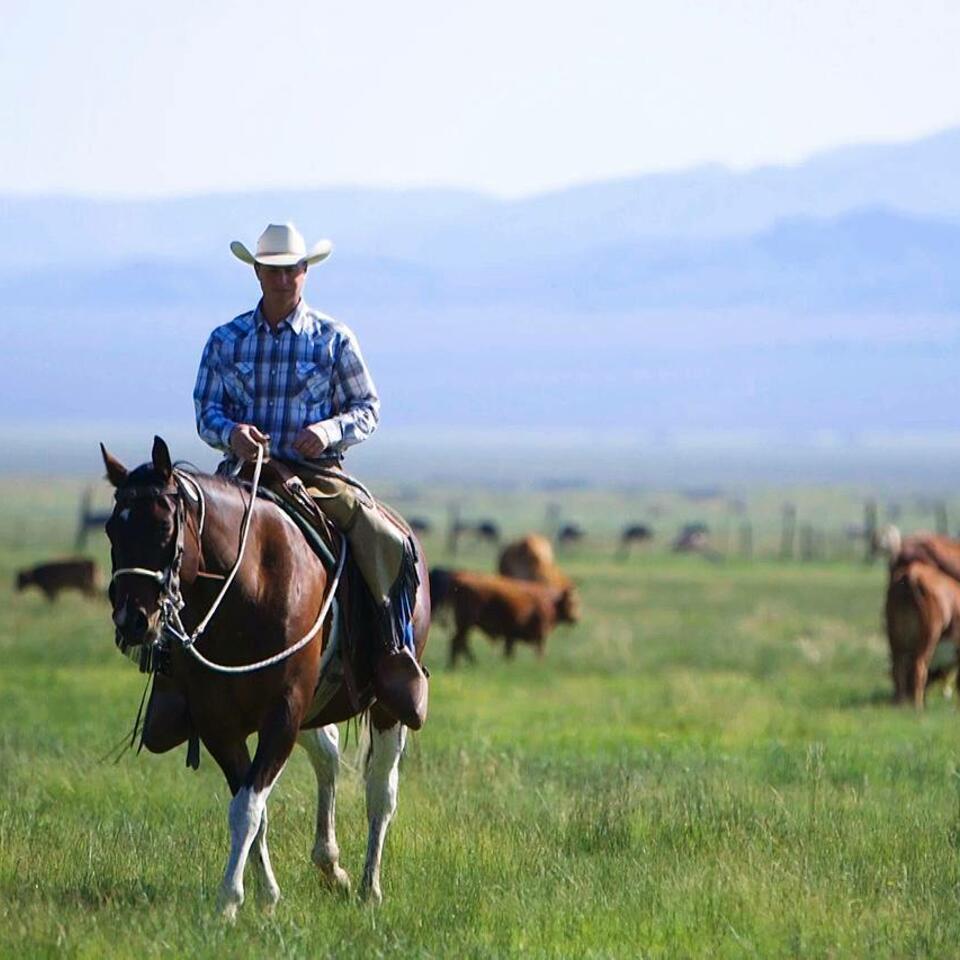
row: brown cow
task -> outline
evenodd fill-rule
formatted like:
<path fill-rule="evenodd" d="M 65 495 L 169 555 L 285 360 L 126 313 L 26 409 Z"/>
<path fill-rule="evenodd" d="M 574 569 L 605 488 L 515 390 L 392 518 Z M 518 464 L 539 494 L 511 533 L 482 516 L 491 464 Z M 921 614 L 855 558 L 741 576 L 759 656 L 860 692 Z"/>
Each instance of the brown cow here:
<path fill-rule="evenodd" d="M 526 641 L 535 644 L 539 656 L 543 655 L 547 635 L 558 622 L 575 623 L 579 617 L 577 599 L 570 588 L 561 589 L 548 585 L 521 581 L 502 576 L 461 571 L 444 571 L 445 594 L 434 599 L 435 607 L 445 602 L 453 608 L 455 622 L 455 632 L 451 640 L 449 666 L 454 667 L 462 654 L 472 662 L 475 658 L 469 648 L 468 633 L 472 627 L 477 626 L 492 639 L 504 638 L 506 657 L 512 657 L 516 641 Z"/>
<path fill-rule="evenodd" d="M 53 561 L 20 571 L 17 578 L 17 589 L 21 591 L 32 584 L 42 591 L 49 601 L 53 601 L 63 589 L 76 589 L 88 596 L 97 595 L 97 572 L 94 560 L 78 558 Z"/>
<path fill-rule="evenodd" d="M 891 525 L 882 529 L 877 536 L 877 544 L 879 551 L 888 553 L 892 567 L 914 561 L 925 563 L 936 567 L 954 579 L 960 581 L 960 541 L 943 535 L 926 532 L 921 532 L 904 537 L 896 526 Z"/>
<path fill-rule="evenodd" d="M 518 540 L 510 543 L 502 551 L 499 558 L 498 569 L 501 575 L 515 579 L 541 583 L 563 590 L 575 591 L 572 582 L 555 563 L 553 549 L 550 542 L 546 537 L 536 534 L 530 534 Z"/>
<path fill-rule="evenodd" d="M 933 658 L 945 659 L 948 669 L 956 664 L 960 647 L 960 583 L 930 564 L 912 560 L 892 566 L 885 607 L 887 632 L 890 648 L 892 677 L 894 686 L 894 702 L 899 703 L 912 698 L 917 709 L 923 709 L 927 682 L 942 671 Z"/>

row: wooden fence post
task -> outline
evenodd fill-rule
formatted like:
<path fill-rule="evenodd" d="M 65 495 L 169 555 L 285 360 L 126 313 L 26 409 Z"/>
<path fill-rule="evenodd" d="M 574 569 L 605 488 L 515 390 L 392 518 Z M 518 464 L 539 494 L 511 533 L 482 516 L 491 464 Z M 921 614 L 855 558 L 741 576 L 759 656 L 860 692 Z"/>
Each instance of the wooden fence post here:
<path fill-rule="evenodd" d="M 451 503 L 449 509 L 449 519 L 447 548 L 451 557 L 455 556 L 457 551 L 461 525 L 460 524 L 460 508 L 458 504 Z"/>
<path fill-rule="evenodd" d="M 876 501 L 870 499 L 865 502 L 864 511 L 864 524 L 865 552 L 864 561 L 868 564 L 872 564 L 879 554 L 878 531 L 878 511 Z"/>
<path fill-rule="evenodd" d="M 796 524 L 797 514 L 796 507 L 790 503 L 785 503 L 782 509 L 782 524 L 780 554 L 780 560 L 791 560 L 794 555 L 794 544 L 796 532 Z"/>
<path fill-rule="evenodd" d="M 744 559 L 753 560 L 753 532 L 751 523 L 748 521 L 741 522 L 739 533 L 739 550 L 740 554 Z"/>

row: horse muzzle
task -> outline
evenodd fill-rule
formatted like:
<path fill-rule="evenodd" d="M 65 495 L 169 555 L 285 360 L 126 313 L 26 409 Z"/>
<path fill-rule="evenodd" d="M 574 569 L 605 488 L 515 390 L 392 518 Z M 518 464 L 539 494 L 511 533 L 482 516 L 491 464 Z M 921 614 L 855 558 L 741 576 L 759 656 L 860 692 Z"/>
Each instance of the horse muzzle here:
<path fill-rule="evenodd" d="M 116 645 L 124 653 L 131 647 L 155 642 L 160 637 L 160 617 L 159 610 L 149 615 L 141 608 L 128 601 L 114 611 L 113 620 L 116 629 L 115 636 Z"/>

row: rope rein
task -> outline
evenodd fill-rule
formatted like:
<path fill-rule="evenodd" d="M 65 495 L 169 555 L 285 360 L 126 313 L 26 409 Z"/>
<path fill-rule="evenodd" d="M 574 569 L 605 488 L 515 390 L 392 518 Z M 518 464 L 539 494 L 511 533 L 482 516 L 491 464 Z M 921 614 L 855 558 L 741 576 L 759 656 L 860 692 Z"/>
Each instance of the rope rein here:
<path fill-rule="evenodd" d="M 296 643 L 275 655 L 252 664 L 235 666 L 219 664 L 208 659 L 193 646 L 196 637 L 188 638 L 171 630 L 170 631 L 201 664 L 217 672 L 231 674 L 247 673 L 266 668 L 288 658 L 308 644 L 321 629 L 332 604 L 346 557 L 346 548 L 340 550 L 336 571 L 328 592 L 316 621 L 308 633 Z M 329 657 L 323 656 L 321 664 L 321 673 Z"/>
<path fill-rule="evenodd" d="M 264 448 L 258 444 L 257 449 L 257 457 L 249 503 L 245 510 L 241 530 L 240 544 L 236 560 L 219 593 L 205 617 L 190 636 L 181 635 L 178 639 L 189 649 L 203 633 L 222 601 L 234 579 L 242 562 L 248 538 L 249 529 L 253 513 L 253 506 L 255 502 L 262 468 Z M 177 613 L 176 625 L 183 631 Z"/>
<path fill-rule="evenodd" d="M 307 645 L 320 631 L 332 605 L 344 566 L 347 552 L 346 539 L 341 534 L 341 547 L 335 572 L 317 618 L 308 633 L 294 644 L 275 655 L 251 664 L 234 666 L 217 663 L 206 658 L 195 646 L 205 631 L 223 600 L 241 565 L 246 547 L 263 464 L 264 448 L 258 444 L 257 457 L 251 488 L 250 499 L 245 508 L 237 557 L 220 591 L 205 616 L 192 633 L 188 634 L 182 623 L 179 612 L 185 605 L 179 590 L 179 574 L 183 551 L 183 520 L 179 511 L 174 559 L 166 570 L 153 570 L 137 567 L 119 568 L 113 572 L 111 583 L 123 574 L 143 576 L 163 585 L 160 603 L 162 632 L 172 637 L 200 663 L 216 672 L 234 674 L 254 672 L 283 661 Z M 198 505 L 197 542 L 200 547 L 206 512 L 205 500 L 202 489 L 195 479 L 182 471 L 174 470 L 174 478 L 183 492 L 188 486 Z M 206 573 L 209 578 L 223 579 L 220 575 Z M 321 661 L 322 667 L 330 657 L 324 656 Z"/>

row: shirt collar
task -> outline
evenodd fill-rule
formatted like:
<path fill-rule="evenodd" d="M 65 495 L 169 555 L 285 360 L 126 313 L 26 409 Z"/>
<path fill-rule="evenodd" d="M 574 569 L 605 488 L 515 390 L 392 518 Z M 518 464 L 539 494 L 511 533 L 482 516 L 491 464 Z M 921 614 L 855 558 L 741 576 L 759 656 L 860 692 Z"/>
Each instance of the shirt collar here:
<path fill-rule="evenodd" d="M 278 325 L 278 329 L 286 325 L 297 335 L 302 333 L 305 325 L 307 312 L 309 309 L 302 297 L 297 306 L 292 312 L 282 319 Z M 255 327 L 270 332 L 271 328 L 261 310 L 262 301 L 259 301 L 254 313 L 253 322 Z"/>

